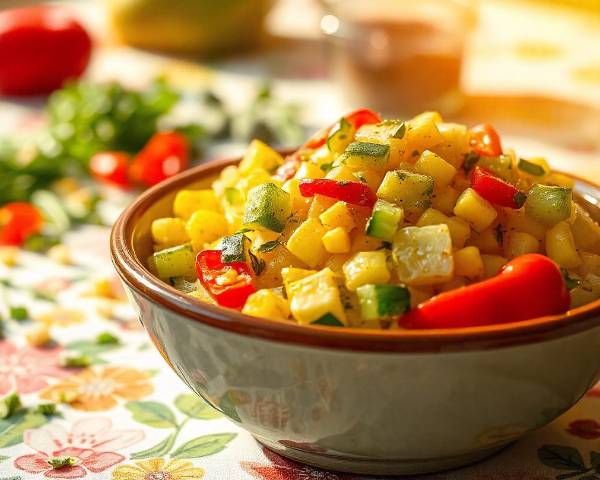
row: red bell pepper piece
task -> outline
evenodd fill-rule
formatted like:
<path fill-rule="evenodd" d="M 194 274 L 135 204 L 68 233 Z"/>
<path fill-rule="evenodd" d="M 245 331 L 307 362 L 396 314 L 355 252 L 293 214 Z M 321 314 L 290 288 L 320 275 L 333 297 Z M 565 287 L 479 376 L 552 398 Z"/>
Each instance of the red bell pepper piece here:
<path fill-rule="evenodd" d="M 314 150 L 325 144 L 331 130 L 336 125 L 335 123 L 320 130 L 311 137 L 296 151 L 287 157 L 286 161 L 283 165 L 279 167 L 275 175 L 281 180 L 285 181 L 293 177 L 300 165 L 301 161 L 300 157 L 303 152 L 307 150 Z M 344 118 L 357 129 L 366 124 L 378 123 L 382 121 L 381 117 L 375 112 L 369 109 L 363 108 L 354 111 L 346 115 Z"/>
<path fill-rule="evenodd" d="M 328 179 L 306 179 L 301 181 L 299 186 L 300 192 L 304 197 L 310 197 L 319 194 L 355 205 L 372 208 L 377 200 L 375 193 L 366 185 L 360 182 L 344 181 L 339 181 Z"/>
<path fill-rule="evenodd" d="M 29 236 L 39 233 L 41 229 L 43 221 L 42 217 L 38 209 L 29 203 L 25 202 L 14 202 L 6 204 L 0 208 L 0 245 L 4 245 L 21 246 Z"/>
<path fill-rule="evenodd" d="M 495 129 L 489 124 L 485 123 L 474 126 L 470 131 L 470 145 L 476 153 L 482 156 L 498 156 L 502 154 L 502 150 L 500 138 Z"/>
<path fill-rule="evenodd" d="M 190 148 L 187 140 L 185 136 L 177 132 L 158 132 L 152 136 L 148 142 L 140 152 L 136 155 L 130 169 L 130 174 L 131 178 L 145 186 L 152 186 L 184 170 L 189 166 L 190 156 Z"/>
<path fill-rule="evenodd" d="M 256 291 L 253 282 L 253 276 L 249 266 L 244 262 L 232 262 L 224 264 L 221 257 L 222 253 L 221 250 L 207 250 L 199 253 L 196 258 L 196 267 L 198 278 L 210 296 L 221 306 L 237 309 L 241 309 L 250 295 Z"/>
<path fill-rule="evenodd" d="M 492 203 L 504 207 L 518 209 L 522 207 L 527 197 L 525 193 L 510 184 L 495 176 L 490 172 L 479 167 L 474 168 L 471 178 L 472 188 L 482 197 Z"/>
<path fill-rule="evenodd" d="M 539 254 L 527 254 L 516 258 L 504 266 L 498 275 L 487 280 L 440 294 L 421 304 L 415 309 L 399 318 L 400 325 L 406 328 L 423 329 L 474 327 L 514 322 L 563 313 L 569 309 L 571 299 L 559 266 L 547 257 Z"/>
<path fill-rule="evenodd" d="M 100 182 L 117 186 L 126 189 L 131 186 L 128 173 L 130 159 L 129 155 L 123 152 L 101 152 L 91 156 L 89 168 L 93 176 Z"/>

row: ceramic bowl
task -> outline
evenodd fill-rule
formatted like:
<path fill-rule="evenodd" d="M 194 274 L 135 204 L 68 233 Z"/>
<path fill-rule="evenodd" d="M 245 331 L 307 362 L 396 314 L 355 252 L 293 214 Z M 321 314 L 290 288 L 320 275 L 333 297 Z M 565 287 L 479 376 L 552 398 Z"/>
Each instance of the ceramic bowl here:
<path fill-rule="evenodd" d="M 332 470 L 366 474 L 409 474 L 431 472 L 467 464 L 490 455 L 531 431 L 544 426 L 572 407 L 600 377 L 600 301 L 561 315 L 499 326 L 446 330 L 412 331 L 383 331 L 312 327 L 251 317 L 188 297 L 151 275 L 143 261 L 152 252 L 150 226 L 153 219 L 171 215 L 171 203 L 178 189 L 207 186 L 223 167 L 236 161 L 210 162 L 183 173 L 145 192 L 123 213 L 113 228 L 111 243 L 112 258 L 134 308 L 155 345 L 170 366 L 188 387 L 272 450 L 297 461 Z M 575 192 L 596 214 L 599 210 L 600 188 L 577 178 Z"/>

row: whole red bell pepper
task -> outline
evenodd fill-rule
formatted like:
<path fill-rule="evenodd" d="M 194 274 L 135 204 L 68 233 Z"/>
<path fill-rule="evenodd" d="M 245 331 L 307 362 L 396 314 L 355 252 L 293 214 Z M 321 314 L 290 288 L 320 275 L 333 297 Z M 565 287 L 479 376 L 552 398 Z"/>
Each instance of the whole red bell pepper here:
<path fill-rule="evenodd" d="M 527 195 L 523 192 L 512 185 L 495 176 L 490 172 L 479 167 L 474 168 L 471 178 L 472 188 L 482 197 L 492 203 L 504 207 L 518 209 L 522 207 L 525 202 Z"/>
<path fill-rule="evenodd" d="M 253 282 L 253 277 L 250 267 L 244 262 L 238 262 L 222 263 L 222 250 L 206 250 L 199 253 L 196 258 L 196 268 L 198 277 L 201 283 L 211 297 L 221 306 L 237 309 L 241 309 L 250 295 L 256 291 Z"/>
<path fill-rule="evenodd" d="M 0 13 L 0 93 L 6 95 L 29 95 L 46 94 L 61 87 L 67 79 L 79 77 L 86 69 L 91 55 L 92 43 L 89 35 L 79 22 L 64 8 L 47 6 L 35 6 L 26 8 L 6 9 Z"/>
<path fill-rule="evenodd" d="M 37 208 L 31 204 L 26 202 L 13 202 L 4 205 L 0 209 L 0 245 L 6 245 L 21 246 L 29 236 L 39 233 L 42 227 L 43 221 L 42 216 Z"/>
<path fill-rule="evenodd" d="M 565 313 L 570 307 L 570 298 L 560 267 L 547 257 L 539 254 L 527 254 L 516 258 L 504 266 L 498 275 L 487 280 L 440 294 L 423 303 L 400 318 L 398 323 L 403 327 L 411 329 L 439 329 L 472 327 L 508 323 Z"/>
<path fill-rule="evenodd" d="M 498 156 L 502 154 L 502 150 L 500 138 L 495 129 L 489 124 L 485 123 L 474 126 L 469 132 L 470 136 L 470 146 L 476 153 L 482 156 Z"/>
<path fill-rule="evenodd" d="M 292 178 L 298 169 L 301 162 L 301 154 L 307 150 L 314 150 L 325 144 L 331 130 L 336 125 L 335 123 L 320 130 L 311 137 L 297 150 L 286 158 L 286 162 L 278 168 L 275 176 L 282 181 Z M 362 108 L 354 111 L 344 116 L 344 117 L 356 130 L 362 126 L 368 124 L 378 123 L 382 121 L 381 117 L 375 112 L 366 108 Z"/>
<path fill-rule="evenodd" d="M 338 181 L 330 179 L 305 179 L 300 182 L 299 189 L 302 196 L 306 197 L 310 197 L 316 194 L 322 195 L 349 203 L 355 205 L 372 208 L 377 200 L 375 193 L 366 185 L 360 182 L 344 181 Z"/>

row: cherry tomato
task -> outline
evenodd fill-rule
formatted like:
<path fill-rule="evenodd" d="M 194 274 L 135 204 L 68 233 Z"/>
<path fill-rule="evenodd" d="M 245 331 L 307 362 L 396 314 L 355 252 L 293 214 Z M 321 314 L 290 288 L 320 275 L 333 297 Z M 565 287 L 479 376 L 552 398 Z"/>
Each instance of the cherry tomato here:
<path fill-rule="evenodd" d="M 128 172 L 130 159 L 129 155 L 123 152 L 101 152 L 96 154 L 91 158 L 89 167 L 92 174 L 97 180 L 103 183 L 111 184 L 123 188 L 128 188 L 131 186 L 128 176 Z"/>
<path fill-rule="evenodd" d="M 158 132 L 148 142 L 144 148 L 135 157 L 130 170 L 130 176 L 136 181 L 146 186 L 152 186 L 186 169 L 189 165 L 190 149 L 186 137 L 180 133 L 174 132 Z"/>
<path fill-rule="evenodd" d="M 36 6 L 27 8 L 7 9 L 0 13 L 0 93 L 7 95 L 25 95 L 46 94 L 61 87 L 66 79 L 79 77 L 86 69 L 91 55 L 92 45 L 90 37 L 83 27 L 64 8 L 45 6 Z"/>
<path fill-rule="evenodd" d="M 379 114 L 367 108 L 363 108 L 352 112 L 345 117 L 348 122 L 352 124 L 357 131 L 361 126 L 368 124 L 380 123 L 382 119 Z"/>
<path fill-rule="evenodd" d="M 500 138 L 495 129 L 489 124 L 486 123 L 477 125 L 470 130 L 470 145 L 477 154 L 484 156 L 498 156 L 502 154 L 502 150 Z"/>
<path fill-rule="evenodd" d="M 29 203 L 25 202 L 15 202 L 6 204 L 0 208 L 0 245 L 6 245 L 21 246 L 29 236 L 39 233 L 43 222 L 42 217 L 38 209 Z"/>

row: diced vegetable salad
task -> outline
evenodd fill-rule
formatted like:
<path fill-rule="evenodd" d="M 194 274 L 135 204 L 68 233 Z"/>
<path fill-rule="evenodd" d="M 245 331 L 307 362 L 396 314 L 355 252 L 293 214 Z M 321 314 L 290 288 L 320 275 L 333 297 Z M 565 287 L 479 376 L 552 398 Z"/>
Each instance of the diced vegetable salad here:
<path fill-rule="evenodd" d="M 365 109 L 353 112 L 309 139 L 299 150 L 285 158 L 262 142 L 253 140 L 239 165 L 224 168 L 209 190 L 179 190 L 173 204 L 173 217 L 156 219 L 151 226 L 155 253 L 148 260 L 149 267 L 162 279 L 192 296 L 258 317 L 299 324 L 363 328 L 439 328 L 503 323 L 564 312 L 600 298 L 600 226 L 572 196 L 573 179 L 552 171 L 543 158 L 520 158 L 511 150 L 503 148 L 497 132 L 488 123 L 474 127 L 444 122 L 437 112 L 426 112 L 408 121 L 382 119 L 375 113 Z"/>

